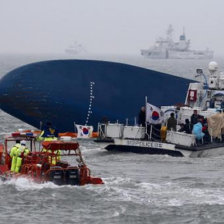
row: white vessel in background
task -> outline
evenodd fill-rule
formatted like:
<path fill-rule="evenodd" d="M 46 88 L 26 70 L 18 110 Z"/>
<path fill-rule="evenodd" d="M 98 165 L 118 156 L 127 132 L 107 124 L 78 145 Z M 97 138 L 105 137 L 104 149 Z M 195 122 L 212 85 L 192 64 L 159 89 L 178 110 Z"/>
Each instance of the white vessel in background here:
<path fill-rule="evenodd" d="M 213 57 L 214 52 L 208 49 L 204 50 L 190 50 L 190 40 L 186 40 L 186 36 L 184 31 L 182 35 L 180 35 L 179 40 L 178 42 L 174 42 L 172 38 L 173 29 L 171 25 L 169 25 L 167 32 L 167 37 L 165 38 L 161 38 L 161 37 L 157 40 L 156 41 L 155 45 L 153 46 L 148 49 L 142 49 L 141 51 L 141 55 L 147 57 L 147 58 L 162 59 L 212 59 Z"/>

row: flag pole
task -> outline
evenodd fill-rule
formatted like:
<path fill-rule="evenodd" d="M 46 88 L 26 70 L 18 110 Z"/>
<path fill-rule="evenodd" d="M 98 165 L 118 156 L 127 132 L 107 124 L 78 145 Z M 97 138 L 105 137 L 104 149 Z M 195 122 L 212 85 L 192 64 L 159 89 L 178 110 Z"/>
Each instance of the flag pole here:
<path fill-rule="evenodd" d="M 146 95 L 145 98 L 145 133 L 148 137 L 149 136 L 147 130 L 147 118 L 146 120 L 147 116 L 147 104 L 148 100 Z"/>
<path fill-rule="evenodd" d="M 152 127 L 153 127 L 151 123 L 150 125 L 150 136 L 149 138 L 151 141 L 152 137 Z"/>
<path fill-rule="evenodd" d="M 145 96 L 145 127 L 147 124 L 147 120 L 146 122 L 147 115 L 146 111 L 148 99 L 147 100 L 147 96 Z"/>

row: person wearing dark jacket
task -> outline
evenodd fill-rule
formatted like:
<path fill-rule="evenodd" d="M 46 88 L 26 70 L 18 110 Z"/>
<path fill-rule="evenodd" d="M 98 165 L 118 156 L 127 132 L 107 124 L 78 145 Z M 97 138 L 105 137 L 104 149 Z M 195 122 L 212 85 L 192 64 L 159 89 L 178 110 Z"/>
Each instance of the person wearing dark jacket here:
<path fill-rule="evenodd" d="M 174 113 L 172 113 L 171 112 L 170 117 L 167 121 L 167 130 L 171 130 L 171 129 L 175 131 L 176 131 L 177 120 L 174 118 Z"/>
<path fill-rule="evenodd" d="M 199 118 L 199 116 L 196 109 L 195 111 L 194 109 L 194 111 L 191 117 L 191 125 L 193 128 L 193 125 L 197 123 Z"/>
<path fill-rule="evenodd" d="M 45 127 L 43 128 L 41 133 L 39 137 L 45 138 L 48 137 L 58 137 L 58 130 L 54 127 L 52 126 L 51 122 L 47 122 Z"/>
<path fill-rule="evenodd" d="M 141 107 L 141 109 L 138 116 L 138 124 L 141 126 L 145 127 L 146 116 L 145 107 Z"/>
<path fill-rule="evenodd" d="M 181 128 L 179 131 L 180 132 L 184 132 L 188 134 L 191 134 L 191 127 L 189 119 L 185 119 L 185 123 Z"/>

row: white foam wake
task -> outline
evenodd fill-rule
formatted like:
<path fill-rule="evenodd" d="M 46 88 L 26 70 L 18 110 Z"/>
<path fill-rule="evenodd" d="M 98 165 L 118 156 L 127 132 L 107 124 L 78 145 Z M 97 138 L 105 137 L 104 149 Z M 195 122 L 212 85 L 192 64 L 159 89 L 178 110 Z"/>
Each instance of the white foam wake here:
<path fill-rule="evenodd" d="M 8 185 L 14 185 L 17 190 L 20 191 L 35 190 L 39 190 L 45 188 L 51 188 L 55 189 L 60 187 L 51 182 L 41 183 L 42 184 L 36 183 L 30 179 L 22 177 L 18 177 L 20 178 L 13 178 L 4 182 L 3 183 L 3 184 Z"/>

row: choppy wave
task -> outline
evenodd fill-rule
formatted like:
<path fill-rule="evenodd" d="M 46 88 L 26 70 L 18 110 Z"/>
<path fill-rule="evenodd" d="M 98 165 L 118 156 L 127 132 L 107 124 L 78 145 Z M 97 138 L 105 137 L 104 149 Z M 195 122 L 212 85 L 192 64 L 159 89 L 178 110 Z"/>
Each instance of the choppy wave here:
<path fill-rule="evenodd" d="M 54 184 L 55 183 L 50 182 L 42 183 L 43 184 L 36 183 L 30 179 L 21 177 L 17 178 L 13 178 L 9 180 L 3 182 L 2 180 L 0 183 L 1 185 L 5 185 L 5 186 L 9 185 L 14 186 L 16 190 L 20 191 L 35 190 L 39 190 L 45 188 L 49 188 L 54 189 L 59 188 L 59 186 Z"/>

